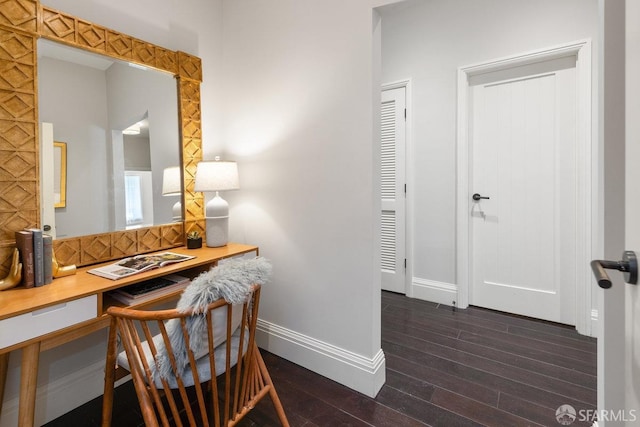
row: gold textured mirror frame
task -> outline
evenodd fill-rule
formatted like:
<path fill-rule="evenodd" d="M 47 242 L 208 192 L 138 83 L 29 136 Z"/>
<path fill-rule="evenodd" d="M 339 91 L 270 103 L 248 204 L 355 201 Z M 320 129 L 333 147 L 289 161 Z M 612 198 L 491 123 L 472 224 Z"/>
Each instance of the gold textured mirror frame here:
<path fill-rule="evenodd" d="M 37 40 L 41 37 L 100 54 L 172 73 L 176 78 L 178 90 L 181 149 L 184 183 L 184 222 L 137 229 L 55 240 L 54 247 L 57 260 L 62 265 L 75 264 L 80 266 L 183 245 L 186 233 L 192 231 L 204 232 L 204 196 L 194 191 L 196 165 L 202 158 L 200 91 L 202 71 L 200 58 L 178 51 L 172 51 L 42 5 L 36 0 L 10 0 L 2 3 L 0 10 L 0 156 L 3 160 L 0 164 L 0 278 L 7 273 L 15 245 L 14 232 L 25 228 L 40 227 L 39 136 L 37 85 Z"/>

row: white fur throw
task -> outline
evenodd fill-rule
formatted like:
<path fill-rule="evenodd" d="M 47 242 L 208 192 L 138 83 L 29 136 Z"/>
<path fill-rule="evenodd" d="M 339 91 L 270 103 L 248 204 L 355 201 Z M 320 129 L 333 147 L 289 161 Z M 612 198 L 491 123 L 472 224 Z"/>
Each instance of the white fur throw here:
<path fill-rule="evenodd" d="M 197 355 L 208 353 L 206 314 L 205 312 L 208 305 L 221 298 L 232 304 L 243 304 L 247 299 L 253 284 L 265 285 L 271 276 L 272 267 L 270 261 L 262 257 L 256 257 L 252 259 L 232 259 L 221 263 L 210 270 L 199 275 L 184 291 L 176 307 L 179 311 L 184 312 L 193 308 L 198 315 L 191 316 L 187 320 L 187 329 L 189 333 L 191 350 Z M 171 319 L 166 325 L 169 338 L 174 350 L 175 359 L 181 376 L 189 362 L 186 347 L 179 320 Z M 165 347 L 160 347 L 156 359 L 159 376 L 168 379 L 174 376 Z"/>

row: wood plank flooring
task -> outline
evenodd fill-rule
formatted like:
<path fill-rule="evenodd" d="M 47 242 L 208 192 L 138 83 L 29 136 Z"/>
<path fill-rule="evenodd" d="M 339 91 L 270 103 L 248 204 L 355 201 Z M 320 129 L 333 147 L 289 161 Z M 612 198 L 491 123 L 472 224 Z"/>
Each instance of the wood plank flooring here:
<path fill-rule="evenodd" d="M 453 311 L 450 307 L 407 298 L 401 295 L 382 292 L 382 345 L 386 359 L 386 382 L 376 398 L 372 399 L 267 352 L 262 353 L 292 426 L 390 426 L 494 426 L 498 427 L 537 426 L 561 426 L 556 419 L 556 410 L 560 405 L 570 404 L 576 411 L 594 410 L 596 405 L 596 340 L 579 335 L 570 327 L 477 308 Z M 143 426 L 132 386 L 129 381 L 116 390 L 113 426 Z M 47 426 L 99 426 L 101 397 L 51 422 Z M 266 398 L 243 421 L 242 426 L 279 426 L 270 401 Z M 591 422 L 577 418 L 571 426 L 590 426 Z"/>

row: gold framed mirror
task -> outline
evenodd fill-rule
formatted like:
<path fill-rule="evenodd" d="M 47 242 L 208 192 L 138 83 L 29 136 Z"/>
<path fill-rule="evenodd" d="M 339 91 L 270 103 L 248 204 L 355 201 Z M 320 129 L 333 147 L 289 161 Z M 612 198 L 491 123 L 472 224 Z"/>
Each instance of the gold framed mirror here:
<path fill-rule="evenodd" d="M 37 39 L 43 38 L 113 58 L 172 73 L 177 81 L 183 188 L 183 221 L 164 225 L 54 240 L 54 248 L 58 261 L 62 264 L 88 265 L 132 255 L 184 245 L 186 231 L 205 232 L 203 195 L 193 191 L 196 165 L 202 158 L 201 137 L 200 84 L 203 78 L 200 58 L 181 52 L 167 49 L 42 5 L 38 0 L 22 0 L 5 4 L 0 12 L 0 156 L 5 160 L 0 167 L 0 276 L 7 271 L 14 246 L 14 232 L 25 228 L 42 227 L 40 213 L 38 92 L 37 81 Z"/>

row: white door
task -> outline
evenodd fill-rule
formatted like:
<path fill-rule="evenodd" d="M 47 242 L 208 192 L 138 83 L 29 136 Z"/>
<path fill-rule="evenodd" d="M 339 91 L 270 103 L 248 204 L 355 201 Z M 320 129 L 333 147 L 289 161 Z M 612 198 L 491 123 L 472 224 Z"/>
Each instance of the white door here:
<path fill-rule="evenodd" d="M 625 248 L 635 251 L 636 255 L 640 255 L 640 194 L 638 190 L 640 181 L 640 125 L 639 121 L 640 113 L 640 106 L 637 101 L 640 97 L 640 86 L 637 75 L 640 71 L 640 53 L 637 46 L 640 41 L 640 2 L 627 0 L 626 5 L 627 33 L 626 46 L 626 98 L 627 102 L 626 113 L 626 169 L 625 187 L 626 191 L 626 209 Z M 625 394 L 626 419 L 640 424 L 640 290 L 638 285 L 619 284 L 624 287 L 627 313 L 625 317 L 625 348 L 626 362 L 624 377 L 626 381 Z M 633 415 L 629 412 L 634 409 Z"/>
<path fill-rule="evenodd" d="M 534 74 L 523 74 L 521 69 L 517 78 L 505 79 L 503 71 L 499 80 L 472 86 L 470 124 L 472 169 L 470 191 L 481 199 L 471 201 L 472 286 L 470 304 L 552 321 L 575 325 L 576 269 L 576 199 L 578 180 L 576 174 L 576 90 L 575 67 L 563 65 L 560 69 Z"/>
<path fill-rule="evenodd" d="M 640 42 L 640 2 L 630 1 L 625 2 L 613 0 L 601 0 L 601 13 L 608 19 L 601 19 L 600 42 L 604 47 L 604 57 L 599 71 L 603 77 L 600 88 L 600 106 L 605 170 L 604 174 L 605 188 L 604 197 L 605 211 L 610 214 L 605 216 L 605 233 L 604 237 L 605 255 L 608 259 L 619 260 L 624 249 L 633 250 L 640 256 L 640 186 L 640 162 L 640 83 L 637 76 L 640 71 L 640 51 L 637 47 Z M 636 425 L 640 424 L 640 285 L 624 284 L 622 274 L 608 270 L 613 283 L 610 289 L 598 291 L 599 304 L 598 311 L 600 322 L 598 341 L 598 409 L 601 415 L 598 427 Z M 626 42 L 626 49 L 621 49 L 622 41 Z M 615 221 L 607 220 L 606 216 L 613 216 Z M 625 36 L 625 17 L 626 21 L 626 41 Z"/>
<path fill-rule="evenodd" d="M 405 235 L 406 222 L 405 217 L 405 134 L 406 100 L 405 87 L 382 90 L 381 117 L 381 266 L 381 289 L 405 294 L 405 256 L 406 252 Z"/>

